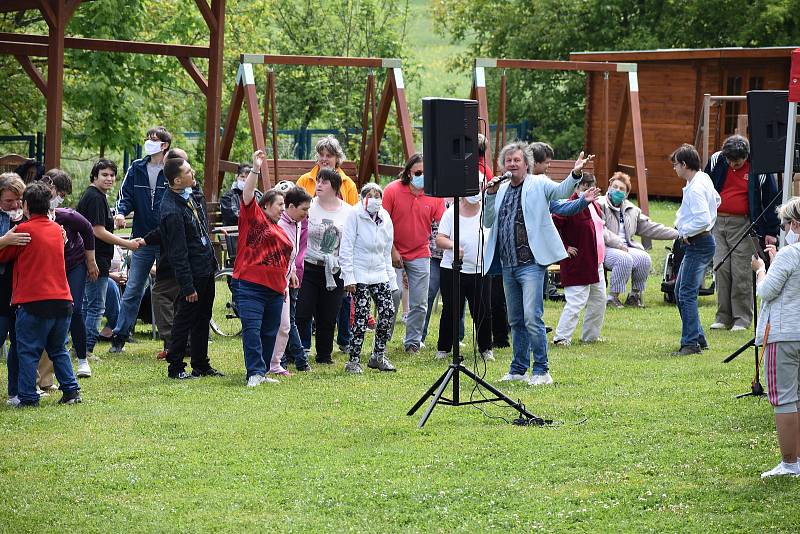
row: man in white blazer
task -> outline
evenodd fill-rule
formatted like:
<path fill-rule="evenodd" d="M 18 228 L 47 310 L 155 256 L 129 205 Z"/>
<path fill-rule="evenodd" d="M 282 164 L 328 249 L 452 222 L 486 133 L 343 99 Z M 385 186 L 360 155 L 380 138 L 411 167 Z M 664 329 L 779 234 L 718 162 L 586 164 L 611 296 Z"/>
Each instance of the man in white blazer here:
<path fill-rule="evenodd" d="M 503 183 L 503 173 L 487 183 L 483 221 L 490 231 L 484 254 L 485 274 L 501 272 L 507 301 L 508 317 L 512 332 L 513 359 L 509 371 L 500 381 L 527 381 L 531 386 L 553 384 L 548 367 L 546 330 L 543 320 L 543 284 L 547 266 L 567 257 L 562 241 L 552 221 L 549 204 L 551 200 L 567 198 L 572 194 L 582 175 L 582 168 L 595 156 L 581 152 L 571 173 L 559 184 L 544 175 L 553 154 L 552 148 L 543 143 L 536 143 L 532 147 L 523 142 L 513 142 L 502 148 L 498 159 L 503 171 L 511 175 L 507 183 Z M 527 377 L 531 351 L 534 357 L 531 378 Z"/>

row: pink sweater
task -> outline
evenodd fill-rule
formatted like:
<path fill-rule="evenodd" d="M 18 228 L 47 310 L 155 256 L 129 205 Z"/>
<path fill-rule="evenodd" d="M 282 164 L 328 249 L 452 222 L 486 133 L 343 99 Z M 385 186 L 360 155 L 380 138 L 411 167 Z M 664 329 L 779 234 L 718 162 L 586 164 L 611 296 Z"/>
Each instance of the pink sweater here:
<path fill-rule="evenodd" d="M 304 267 L 304 259 L 307 247 L 308 218 L 306 218 L 298 225 L 285 211 L 277 224 L 282 228 L 289 238 L 296 252 L 295 263 L 296 274 L 299 282 L 302 282 Z"/>

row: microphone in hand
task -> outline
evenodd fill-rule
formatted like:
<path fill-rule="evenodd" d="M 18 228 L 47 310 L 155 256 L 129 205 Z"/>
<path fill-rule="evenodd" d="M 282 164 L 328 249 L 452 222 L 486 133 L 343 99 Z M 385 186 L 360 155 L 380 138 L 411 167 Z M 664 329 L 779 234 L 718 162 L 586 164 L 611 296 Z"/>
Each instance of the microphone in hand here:
<path fill-rule="evenodd" d="M 503 175 L 495 176 L 492 180 L 488 182 L 486 187 L 486 191 L 492 193 L 496 193 L 497 189 L 502 182 L 510 179 L 512 175 L 511 171 L 506 171 Z"/>

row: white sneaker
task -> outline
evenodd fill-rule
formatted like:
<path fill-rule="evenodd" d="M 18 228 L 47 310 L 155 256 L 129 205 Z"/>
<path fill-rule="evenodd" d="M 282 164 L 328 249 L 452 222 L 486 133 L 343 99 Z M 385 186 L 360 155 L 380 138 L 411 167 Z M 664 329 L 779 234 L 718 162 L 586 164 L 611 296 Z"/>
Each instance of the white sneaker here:
<path fill-rule="evenodd" d="M 76 376 L 79 378 L 87 378 L 92 376 L 92 372 L 87 359 L 82 359 L 84 360 L 79 359 L 78 362 Z"/>
<path fill-rule="evenodd" d="M 48 392 L 37 387 L 37 393 L 39 397 L 49 397 L 49 393 Z"/>
<path fill-rule="evenodd" d="M 732 332 L 744 331 L 748 329 L 747 328 L 743 326 L 739 325 L 735 325 L 729 330 Z"/>
<path fill-rule="evenodd" d="M 526 374 L 513 374 L 509 372 L 499 379 L 500 382 L 524 381 L 528 380 Z"/>
<path fill-rule="evenodd" d="M 495 361 L 494 354 L 493 356 L 493 351 L 489 349 L 481 353 L 481 357 L 486 361 Z"/>
<path fill-rule="evenodd" d="M 425 349 L 426 347 L 425 343 L 421 341 L 420 340 L 419 346 L 420 350 Z"/>
<path fill-rule="evenodd" d="M 776 467 L 761 474 L 761 479 L 781 476 L 800 476 L 800 464 L 796 463 L 788 463 L 781 461 Z"/>
<path fill-rule="evenodd" d="M 553 339 L 553 345 L 556 346 L 562 346 L 566 347 L 571 345 L 571 339 Z"/>
<path fill-rule="evenodd" d="M 7 399 L 6 404 L 10 406 L 15 407 L 19 406 L 20 402 L 21 402 L 18 397 L 19 396 L 14 396 Z"/>
<path fill-rule="evenodd" d="M 435 358 L 438 360 L 444 360 L 449 358 L 450 357 L 450 353 L 446 351 L 437 351 Z"/>
<path fill-rule="evenodd" d="M 543 375 L 532 375 L 528 382 L 529 385 L 533 386 L 548 385 L 553 384 L 553 380 L 550 374 L 548 372 Z"/>
<path fill-rule="evenodd" d="M 713 330 L 725 330 L 729 327 L 725 324 L 720 322 L 716 322 L 712 324 L 711 324 L 709 328 Z"/>
<path fill-rule="evenodd" d="M 256 387 L 264 383 L 279 383 L 279 381 L 273 378 L 262 375 L 255 374 L 248 378 L 247 387 Z"/>

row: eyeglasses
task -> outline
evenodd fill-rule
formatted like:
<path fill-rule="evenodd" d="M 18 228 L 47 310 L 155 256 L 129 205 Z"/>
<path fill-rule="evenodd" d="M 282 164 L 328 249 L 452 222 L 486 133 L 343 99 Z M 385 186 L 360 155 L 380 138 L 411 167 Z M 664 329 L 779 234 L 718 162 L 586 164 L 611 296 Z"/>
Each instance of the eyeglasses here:
<path fill-rule="evenodd" d="M 414 176 L 418 177 L 423 175 L 423 171 L 422 170 L 418 170 L 413 173 Z"/>

